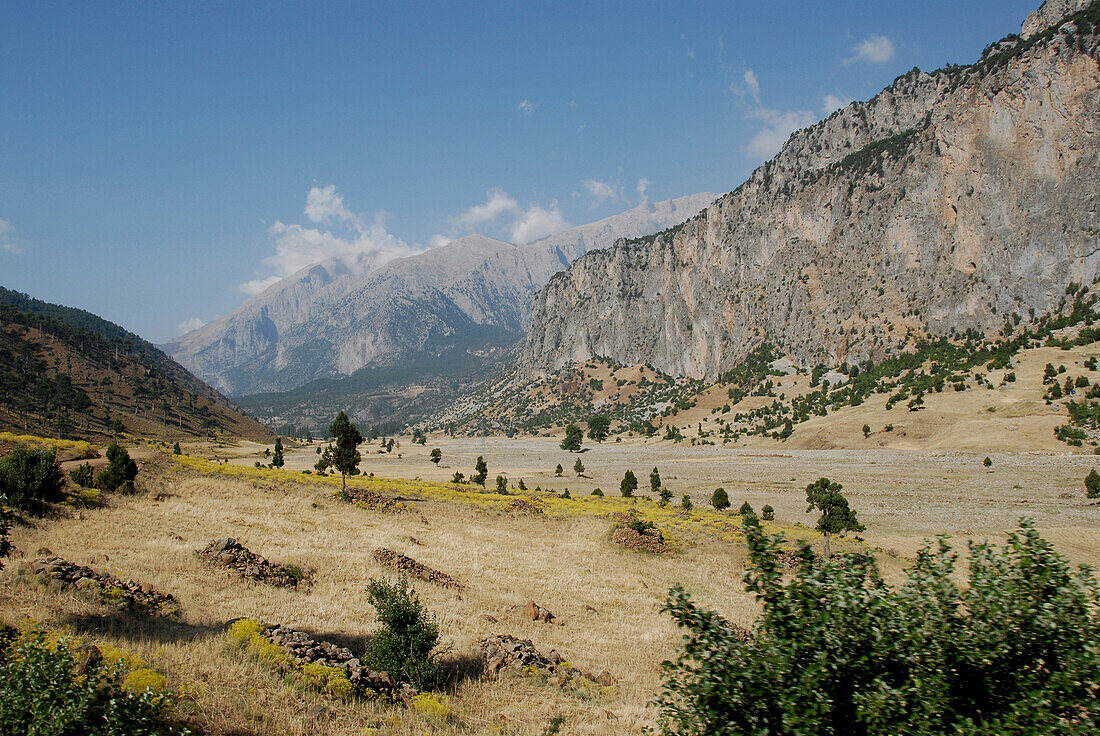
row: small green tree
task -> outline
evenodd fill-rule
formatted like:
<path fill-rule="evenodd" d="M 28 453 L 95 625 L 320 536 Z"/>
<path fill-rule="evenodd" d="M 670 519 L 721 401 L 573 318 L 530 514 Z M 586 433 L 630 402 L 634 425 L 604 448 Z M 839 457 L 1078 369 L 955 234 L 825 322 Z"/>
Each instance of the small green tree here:
<path fill-rule="evenodd" d="M 520 478 L 517 485 L 517 489 L 521 491 L 525 491 L 528 490 L 527 486 L 526 486 L 523 478 Z"/>
<path fill-rule="evenodd" d="M 433 616 L 423 606 L 403 575 L 396 583 L 371 578 L 367 587 L 368 599 L 375 609 L 381 628 L 373 634 L 367 644 L 365 659 L 370 668 L 386 672 L 394 679 L 424 689 L 434 684 L 439 669 L 431 654 L 439 639 L 439 630 Z"/>
<path fill-rule="evenodd" d="M 181 446 L 177 440 L 173 446 L 173 454 L 178 456 L 182 454 Z"/>
<path fill-rule="evenodd" d="M 563 469 L 562 464 L 558 463 L 555 469 L 555 475 L 560 477 L 563 473 Z"/>
<path fill-rule="evenodd" d="M 277 436 L 274 447 L 274 449 L 271 460 L 271 465 L 276 468 L 282 468 L 284 465 L 283 445 L 280 437 Z"/>
<path fill-rule="evenodd" d="M 346 475 L 357 475 L 359 471 L 358 466 L 361 461 L 361 456 L 357 448 L 364 440 L 356 425 L 350 422 L 345 412 L 340 411 L 328 430 L 335 441 L 335 447 L 332 451 L 332 465 L 341 473 L 342 481 L 342 492 L 346 494 Z"/>
<path fill-rule="evenodd" d="M 587 419 L 588 430 L 588 437 L 593 440 L 600 443 L 608 437 L 610 426 L 610 419 L 605 415 L 593 415 Z"/>
<path fill-rule="evenodd" d="M 94 486 L 95 474 L 93 467 L 90 463 L 85 462 L 70 471 L 70 479 L 77 485 L 86 488 L 90 488 Z"/>
<path fill-rule="evenodd" d="M 862 429 L 864 437 L 867 438 L 869 437 L 871 433 L 871 429 L 869 425 L 870 424 L 864 424 Z"/>
<path fill-rule="evenodd" d="M 683 495 L 681 503 L 681 508 L 689 511 L 693 509 L 693 504 L 690 495 Z"/>
<path fill-rule="evenodd" d="M 658 491 L 659 505 L 663 507 L 669 504 L 673 495 L 672 491 L 667 487 L 662 485 Z"/>
<path fill-rule="evenodd" d="M 657 467 L 654 467 L 649 475 L 650 489 L 652 494 L 659 494 L 662 484 L 660 474 Z"/>
<path fill-rule="evenodd" d="M 713 493 L 711 499 L 711 504 L 713 508 L 720 511 L 730 507 L 730 503 L 728 495 L 724 488 L 718 486 Z"/>
<path fill-rule="evenodd" d="M 580 450 L 583 437 L 583 431 L 576 425 L 571 423 L 565 427 L 565 436 L 560 445 L 561 449 L 571 452 L 576 452 Z"/>
<path fill-rule="evenodd" d="M 316 449 L 319 456 L 314 466 L 319 473 L 325 473 L 333 464 L 333 453 L 332 446 L 328 445 L 323 449 L 319 447 Z"/>
<path fill-rule="evenodd" d="M 770 505 L 767 504 L 762 507 L 761 518 L 768 521 L 774 520 L 774 508 Z"/>
<path fill-rule="evenodd" d="M 442 458 L 442 454 L 440 448 L 433 448 L 429 455 L 431 462 L 438 466 Z"/>
<path fill-rule="evenodd" d="M 465 483 L 465 478 L 463 473 L 456 471 L 453 476 L 452 483 L 461 484 Z"/>
<path fill-rule="evenodd" d="M 850 508 L 847 500 L 840 492 L 843 486 L 824 477 L 806 487 L 807 513 L 815 508 L 822 513 L 815 527 L 824 535 L 824 550 L 826 558 L 830 557 L 830 536 L 834 534 L 843 534 L 849 531 L 862 531 L 866 528 L 858 522 L 855 511 Z"/>
<path fill-rule="evenodd" d="M 6 498 L 6 503 L 17 509 L 28 510 L 37 510 L 41 503 L 58 501 L 62 499 L 63 476 L 55 460 L 55 451 L 51 449 L 36 449 L 17 445 L 9 454 L 0 459 L 0 497 Z"/>
<path fill-rule="evenodd" d="M 1091 499 L 1100 498 L 1100 473 L 1099 475 L 1094 467 L 1085 478 L 1084 483 L 1086 490 L 1086 496 Z"/>
<path fill-rule="evenodd" d="M 740 507 L 738 513 L 743 517 L 751 515 L 756 515 L 750 504 L 746 500 Z"/>
<path fill-rule="evenodd" d="M 578 457 L 574 465 L 574 469 L 575 473 L 579 476 L 584 473 L 585 467 L 580 457 Z"/>
<path fill-rule="evenodd" d="M 638 482 L 636 477 L 632 470 L 627 470 L 620 484 L 621 495 L 628 498 L 633 496 L 638 486 Z"/>
<path fill-rule="evenodd" d="M 470 481 L 483 487 L 484 487 L 486 483 L 488 474 L 488 466 L 482 455 L 478 457 L 475 463 L 475 473 L 470 476 Z"/>
<path fill-rule="evenodd" d="M 984 458 L 983 462 L 983 466 L 988 467 L 992 466 L 993 462 L 991 458 L 987 456 L 987 457 Z"/>
<path fill-rule="evenodd" d="M 498 494 L 507 495 L 508 493 L 507 481 L 506 477 L 502 475 L 498 475 L 496 479 L 496 491 Z"/>
<path fill-rule="evenodd" d="M 134 481 L 138 472 L 137 466 L 126 450 L 113 439 L 105 453 L 108 460 L 108 465 L 106 469 L 97 474 L 95 484 L 100 490 L 111 491 L 119 490 L 132 493 L 134 489 Z"/>

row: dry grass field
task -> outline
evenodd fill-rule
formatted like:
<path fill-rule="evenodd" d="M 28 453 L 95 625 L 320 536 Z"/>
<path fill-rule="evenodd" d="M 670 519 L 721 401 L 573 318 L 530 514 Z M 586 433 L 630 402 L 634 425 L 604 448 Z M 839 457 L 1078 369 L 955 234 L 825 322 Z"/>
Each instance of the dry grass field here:
<path fill-rule="evenodd" d="M 103 508 L 85 508 L 12 530 L 17 555 L 0 575 L 0 613 L 8 623 L 31 617 L 50 629 L 67 629 L 133 651 L 167 674 L 181 698 L 181 710 L 210 733 L 305 734 L 543 733 L 556 715 L 565 718 L 560 734 L 638 734 L 655 719 L 649 704 L 661 686 L 660 662 L 675 655 L 680 636 L 660 608 L 669 587 L 679 582 L 701 602 L 743 625 L 751 624 L 756 604 L 741 588 L 746 551 L 730 528 L 739 518 L 700 509 L 715 486 L 725 486 L 735 509 L 742 501 L 775 506 L 778 530 L 817 541 L 804 508 L 804 485 L 823 475 L 839 480 L 868 530 L 863 536 L 889 579 L 896 580 L 923 539 L 938 533 L 998 539 L 1025 514 L 1073 561 L 1100 562 L 1100 507 L 1085 502 L 1082 481 L 1095 458 L 1061 453 L 992 453 L 988 469 L 981 454 L 883 450 L 740 450 L 630 441 L 597 445 L 580 454 L 587 469 L 581 478 L 571 470 L 577 455 L 560 451 L 555 438 L 430 438 L 423 447 L 403 438 L 391 454 L 364 444 L 363 473 L 411 480 L 391 483 L 361 477 L 350 482 L 391 489 L 410 509 L 392 514 L 366 510 L 337 498 L 338 479 L 302 475 L 316 458 L 314 446 L 290 449 L 282 472 L 250 468 L 264 447 L 247 443 L 215 450 L 229 465 L 145 453 L 138 496 L 112 496 Z M 438 617 L 448 658 L 457 673 L 446 687 L 453 713 L 450 719 L 364 701 L 341 701 L 302 690 L 244 652 L 225 635 L 225 623 L 239 616 L 286 624 L 359 648 L 377 624 L 364 587 L 371 577 L 393 576 L 369 556 L 379 546 L 395 549 L 457 578 L 465 587 L 457 592 L 416 580 L 419 596 Z M 180 621 L 151 621 L 115 612 L 73 593 L 54 590 L 21 571 L 42 547 L 75 562 L 175 594 L 183 608 Z M 542 652 L 555 649 L 584 672 L 613 674 L 613 688 L 584 696 L 536 677 L 476 675 L 478 639 L 500 632 L 531 639 Z M 201 564 L 193 551 L 222 536 L 232 536 L 274 562 L 293 563 L 315 571 L 309 591 L 263 587 Z M 454 490 L 442 483 L 457 470 L 469 474 L 478 454 L 489 462 L 490 488 L 498 472 L 534 488 L 569 490 L 575 501 L 532 496 L 545 511 L 539 515 L 507 510 L 507 497 Z M 678 550 L 664 557 L 624 550 L 609 540 L 613 521 L 604 512 L 635 506 L 669 532 Z M 645 499 L 633 502 L 615 498 L 624 469 L 633 468 L 645 493 L 654 464 L 676 496 L 692 495 L 698 511 L 686 519 Z M 530 622 L 520 610 L 529 599 L 552 610 L 561 625 Z M 444 453 L 439 467 L 428 461 L 433 446 Z M 587 496 L 597 486 L 609 494 L 603 501 Z M 212 455 L 213 447 L 187 449 Z"/>

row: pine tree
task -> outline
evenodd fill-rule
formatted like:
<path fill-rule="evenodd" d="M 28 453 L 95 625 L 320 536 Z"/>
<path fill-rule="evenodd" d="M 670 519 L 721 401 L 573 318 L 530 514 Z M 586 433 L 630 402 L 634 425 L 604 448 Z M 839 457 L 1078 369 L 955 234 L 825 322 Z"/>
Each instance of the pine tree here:
<path fill-rule="evenodd" d="M 1087 498 L 1093 499 L 1100 498 L 1100 473 L 1099 475 L 1094 467 L 1084 480 Z"/>
<path fill-rule="evenodd" d="M 438 466 L 441 461 L 442 455 L 440 448 L 434 448 L 430 453 L 430 460 Z"/>
<path fill-rule="evenodd" d="M 657 467 L 654 467 L 649 476 L 651 493 L 659 494 L 662 484 L 661 478 Z"/>
<path fill-rule="evenodd" d="M 280 468 L 284 466 L 283 447 L 281 437 L 277 437 L 275 442 L 273 456 L 272 454 L 271 464 L 273 467 Z"/>
<path fill-rule="evenodd" d="M 580 457 L 578 457 L 574 465 L 574 469 L 575 473 L 579 476 L 583 474 L 585 467 L 582 462 Z"/>
<path fill-rule="evenodd" d="M 632 470 L 627 470 L 625 473 L 620 485 L 621 495 L 628 498 L 633 496 L 638 486 L 638 482 L 636 477 Z"/>
<path fill-rule="evenodd" d="M 560 444 L 561 449 L 571 452 L 575 452 L 580 450 L 583 437 L 583 431 L 577 425 L 570 423 L 565 430 L 565 437 Z"/>
<path fill-rule="evenodd" d="M 713 508 L 720 511 L 729 507 L 730 503 L 727 492 L 721 487 L 717 487 L 713 493 L 711 499 L 711 504 Z"/>
<path fill-rule="evenodd" d="M 478 457 L 475 463 L 475 473 L 470 478 L 471 482 L 475 483 L 484 487 L 486 483 L 488 472 L 488 466 L 482 455 Z"/>
<path fill-rule="evenodd" d="M 335 440 L 335 447 L 331 452 L 331 463 L 342 475 L 342 491 L 346 493 L 346 476 L 359 474 L 358 465 L 361 460 L 361 456 L 357 448 L 364 440 L 355 424 L 351 423 L 345 413 L 341 410 L 328 430 Z"/>

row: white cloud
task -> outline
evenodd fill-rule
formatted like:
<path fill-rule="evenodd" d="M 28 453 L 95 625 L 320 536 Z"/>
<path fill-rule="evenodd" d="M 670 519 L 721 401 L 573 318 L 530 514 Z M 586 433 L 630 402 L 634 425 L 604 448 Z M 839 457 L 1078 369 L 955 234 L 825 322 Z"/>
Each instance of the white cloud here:
<path fill-rule="evenodd" d="M 762 122 L 766 126 L 751 138 L 747 146 L 748 154 L 756 159 L 767 159 L 777 153 L 793 132 L 814 123 L 817 119 L 815 113 L 806 110 L 782 111 L 760 108 L 747 114 L 750 119 Z"/>
<path fill-rule="evenodd" d="M 443 234 L 434 234 L 429 241 L 430 247 L 434 248 L 446 246 L 453 241 L 453 239 Z"/>
<path fill-rule="evenodd" d="M 206 324 L 206 322 L 200 318 L 195 317 L 186 320 L 180 323 L 177 328 L 180 335 L 191 332 L 200 328 Z"/>
<path fill-rule="evenodd" d="M 895 46 L 889 38 L 881 35 L 873 35 L 864 40 L 853 48 L 854 55 L 844 60 L 844 64 L 848 65 L 857 61 L 864 61 L 879 64 L 889 62 L 895 56 Z"/>
<path fill-rule="evenodd" d="M 487 191 L 485 203 L 471 207 L 453 220 L 454 225 L 461 229 L 471 229 L 480 225 L 494 222 L 503 214 L 516 214 L 522 211 L 516 201 L 499 188 Z"/>
<path fill-rule="evenodd" d="M 536 106 L 530 99 L 524 99 L 517 105 L 517 109 L 524 115 L 528 117 L 532 116 Z"/>
<path fill-rule="evenodd" d="M 758 80 L 753 70 L 749 69 L 744 74 L 744 81 L 747 88 L 758 106 L 760 103 L 760 88 Z"/>
<path fill-rule="evenodd" d="M 535 204 L 526 209 L 501 189 L 491 189 L 486 194 L 486 202 L 471 207 L 456 217 L 450 218 L 452 235 L 436 235 L 431 240 L 431 244 L 450 242 L 450 236 L 488 229 L 516 244 L 526 244 L 569 226 L 555 201 L 547 208 Z"/>
<path fill-rule="evenodd" d="M 263 259 L 263 264 L 274 273 L 240 284 L 239 289 L 246 294 L 257 295 L 282 279 L 308 266 L 336 258 L 357 272 L 365 273 L 391 260 L 420 252 L 423 248 L 410 245 L 387 231 L 384 213 L 380 212 L 370 217 L 349 211 L 333 186 L 319 188 L 315 186 L 310 189 L 303 212 L 308 219 L 317 224 L 329 223 L 330 227 L 324 229 L 277 221 L 268 228 L 268 234 L 274 243 L 275 253 Z"/>
<path fill-rule="evenodd" d="M 342 196 L 336 193 L 334 184 L 324 188 L 312 187 L 307 195 L 307 203 L 303 213 L 313 222 L 319 224 L 337 220 L 349 222 L 356 222 L 356 217 L 344 205 Z"/>
<path fill-rule="evenodd" d="M 510 231 L 512 242 L 518 245 L 523 245 L 540 239 L 569 226 L 558 207 L 557 202 L 553 201 L 548 210 L 538 206 L 533 206 L 524 212 L 513 224 Z"/>
<path fill-rule="evenodd" d="M 636 190 L 638 194 L 640 203 L 645 204 L 648 200 L 647 192 L 648 186 L 652 183 L 646 178 L 644 177 L 639 179 L 636 186 Z"/>
<path fill-rule="evenodd" d="M 823 97 L 822 114 L 827 116 L 839 109 L 846 107 L 852 100 L 849 98 L 828 94 Z"/>
<path fill-rule="evenodd" d="M 6 220 L 0 219 L 0 251 L 3 251 L 14 254 L 22 254 L 25 252 L 13 242 L 8 241 L 8 236 L 12 234 L 14 229 L 10 222 Z"/>
<path fill-rule="evenodd" d="M 582 182 L 590 194 L 595 200 L 594 205 L 600 205 L 610 199 L 621 201 L 623 200 L 622 195 L 618 188 L 606 182 L 600 180 L 590 179 Z"/>

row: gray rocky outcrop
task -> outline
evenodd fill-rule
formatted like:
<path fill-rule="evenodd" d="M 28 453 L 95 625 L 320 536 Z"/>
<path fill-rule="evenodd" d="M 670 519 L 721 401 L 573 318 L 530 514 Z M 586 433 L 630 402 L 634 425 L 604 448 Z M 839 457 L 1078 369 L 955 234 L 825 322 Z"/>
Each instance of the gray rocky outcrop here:
<path fill-rule="evenodd" d="M 670 375 L 713 380 L 766 340 L 804 365 L 880 360 L 924 334 L 995 333 L 1009 319 L 1027 320 L 1058 310 L 1071 283 L 1092 283 L 1100 273 L 1100 77 L 1097 28 L 1068 19 L 1030 40 L 1010 38 L 991 46 L 977 64 L 926 73 L 913 69 L 869 102 L 856 102 L 792 136 L 777 156 L 754 172 L 747 182 L 680 227 L 585 255 L 536 295 L 530 331 L 518 375 L 524 381 L 598 356 L 624 364 L 647 364 Z M 1037 28 L 1076 3 L 1047 3 L 1028 27 Z"/>

